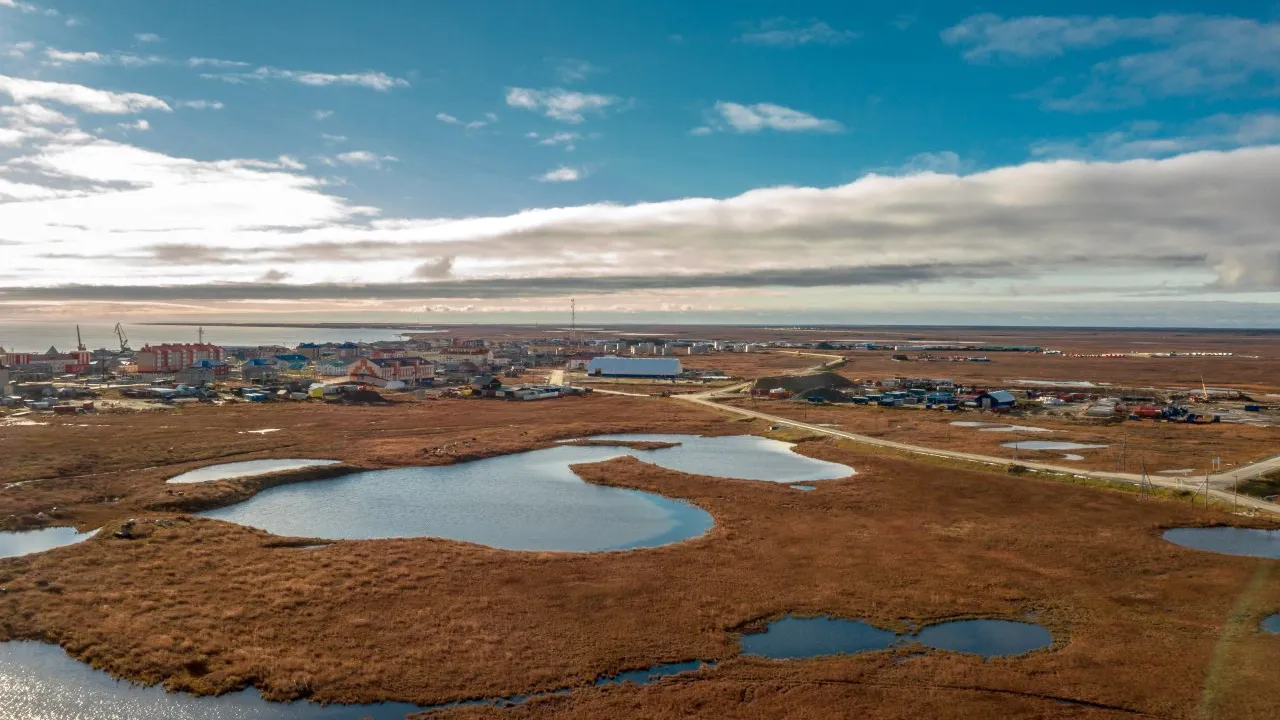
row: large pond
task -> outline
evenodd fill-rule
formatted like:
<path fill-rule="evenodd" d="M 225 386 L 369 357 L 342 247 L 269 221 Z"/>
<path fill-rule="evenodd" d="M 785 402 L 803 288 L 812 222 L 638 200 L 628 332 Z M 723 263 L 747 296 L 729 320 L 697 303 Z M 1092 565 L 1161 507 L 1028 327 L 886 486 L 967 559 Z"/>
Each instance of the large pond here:
<path fill-rule="evenodd" d="M 338 460 L 302 459 L 262 459 L 213 465 L 186 472 L 168 479 L 168 483 L 184 484 L 199 483 L 228 479 L 240 478 L 303 468 L 339 464 Z"/>
<path fill-rule="evenodd" d="M 1259 627 L 1266 632 L 1276 634 L 1280 634 L 1280 614 L 1273 614 L 1262 620 Z"/>
<path fill-rule="evenodd" d="M 1223 554 L 1280 559 L 1280 530 L 1268 530 L 1228 527 L 1208 527 L 1204 528 L 1176 528 L 1164 531 L 1163 538 L 1180 546 Z"/>
<path fill-rule="evenodd" d="M 680 446 L 655 450 L 569 445 L 453 465 L 364 472 L 336 478 L 272 487 L 237 505 L 201 513 L 208 517 L 256 527 L 280 535 L 334 539 L 363 539 L 430 536 L 473 542 L 499 548 L 521 550 L 596 551 L 653 547 L 697 537 L 714 525 L 711 516 L 696 506 L 650 493 L 588 484 L 576 476 L 569 467 L 628 455 L 675 470 L 733 478 L 790 482 L 846 477 L 853 471 L 846 466 L 810 459 L 792 452 L 787 444 L 751 436 L 709 438 L 681 435 L 621 435 L 596 437 L 591 440 L 680 442 Z"/>
<path fill-rule="evenodd" d="M 860 621 L 821 617 L 803 618 L 788 616 L 770 623 L 765 632 L 744 635 L 741 641 L 742 653 L 776 659 L 796 659 L 882 650 L 912 644 L 921 644 L 935 649 L 993 657 L 1019 655 L 1051 646 L 1053 641 L 1050 632 L 1041 626 L 1033 623 L 986 619 L 951 621 L 927 626 L 915 633 L 898 634 Z"/>
<path fill-rule="evenodd" d="M 33 642 L 0 642 L 0 720 L 133 720 L 141 718 L 176 720 L 401 720 L 411 713 L 469 705 L 509 706 L 537 697 L 567 693 L 568 689 L 530 695 L 459 702 L 424 708 L 410 703 L 385 703 L 362 705 L 321 705 L 309 702 L 277 703 L 265 702 L 254 688 L 211 698 L 166 692 L 162 686 L 141 686 L 115 680 L 106 674 L 74 660 L 56 646 Z M 696 661 L 669 664 L 597 678 L 595 685 L 630 683 L 641 685 L 715 664 Z"/>
<path fill-rule="evenodd" d="M 58 547 L 72 544 L 86 540 L 93 536 L 95 532 L 78 533 L 73 527 L 52 527 L 42 529 L 18 532 L 0 532 L 0 558 L 15 557 L 44 551 Z"/>
<path fill-rule="evenodd" d="M 1088 444 L 1060 441 L 1035 441 L 1019 441 L 1003 443 L 1001 447 L 1013 448 L 1024 450 L 1034 450 L 1063 451 L 1097 449 L 1106 448 L 1108 445 L 1096 444 Z"/>

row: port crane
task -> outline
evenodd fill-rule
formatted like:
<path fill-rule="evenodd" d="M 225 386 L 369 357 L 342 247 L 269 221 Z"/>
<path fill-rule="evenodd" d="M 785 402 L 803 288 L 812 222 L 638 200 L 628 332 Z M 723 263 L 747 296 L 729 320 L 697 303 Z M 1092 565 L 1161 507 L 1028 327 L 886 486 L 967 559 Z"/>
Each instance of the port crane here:
<path fill-rule="evenodd" d="M 117 336 L 119 343 L 121 353 L 129 351 L 128 342 L 128 338 L 121 324 L 117 323 L 114 328 L 113 332 Z"/>

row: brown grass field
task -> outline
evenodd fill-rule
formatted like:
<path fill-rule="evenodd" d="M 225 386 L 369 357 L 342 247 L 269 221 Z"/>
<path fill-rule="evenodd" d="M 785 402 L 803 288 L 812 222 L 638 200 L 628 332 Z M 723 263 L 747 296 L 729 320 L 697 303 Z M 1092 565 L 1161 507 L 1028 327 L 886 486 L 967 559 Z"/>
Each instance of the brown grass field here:
<path fill-rule="evenodd" d="M 0 561 L 0 639 L 47 639 L 114 675 L 199 693 L 219 693 L 254 684 L 269 698 L 348 702 L 400 700 L 425 704 L 579 686 L 575 692 L 508 709 L 462 708 L 431 717 L 560 718 L 897 718 L 1048 717 L 1275 718 L 1280 712 L 1270 674 L 1280 662 L 1280 639 L 1258 632 L 1257 621 L 1280 608 L 1277 562 L 1189 551 L 1159 539 L 1162 527 L 1251 521 L 1179 502 L 874 454 L 827 439 L 800 443 L 798 452 L 854 466 L 858 474 L 802 494 L 783 485 L 685 475 L 626 458 L 577 468 L 585 481 L 642 489 L 694 502 L 714 515 L 717 527 L 704 537 L 664 548 L 600 554 L 511 552 L 431 538 L 341 542 L 313 551 L 261 531 L 184 514 L 184 510 L 229 503 L 274 482 L 303 480 L 320 472 L 168 487 L 163 479 L 203 464 L 266 457 L 329 457 L 359 468 L 454 462 L 543 446 L 554 439 L 621 431 L 765 432 L 764 424 L 739 421 L 670 400 L 598 396 L 529 403 L 458 399 L 366 408 L 297 404 L 213 407 L 51 419 L 46 426 L 0 428 L 0 476 L 28 484 L 0 489 L 0 514 L 11 526 L 40 520 L 113 528 L 126 518 L 138 518 L 138 540 L 100 537 L 45 553 Z M 788 612 L 862 618 L 886 627 L 966 616 L 1034 618 L 1055 632 L 1055 648 L 1008 660 L 900 651 L 777 663 L 737 655 L 735 630 Z M 643 687 L 587 688 L 599 674 L 694 658 L 722 661 L 716 668 Z M 242 431 L 281 428 L 263 436 Z"/>

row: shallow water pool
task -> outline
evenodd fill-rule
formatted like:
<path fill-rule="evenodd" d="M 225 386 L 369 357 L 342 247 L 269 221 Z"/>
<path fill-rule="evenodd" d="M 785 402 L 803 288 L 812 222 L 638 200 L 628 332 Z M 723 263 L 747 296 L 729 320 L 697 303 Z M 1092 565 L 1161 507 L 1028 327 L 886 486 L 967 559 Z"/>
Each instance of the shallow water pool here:
<path fill-rule="evenodd" d="M 774 659 L 797 659 L 883 650 L 910 644 L 921 644 L 934 649 L 993 657 L 1021 655 L 1035 650 L 1051 647 L 1053 640 L 1048 630 L 1037 624 L 994 619 L 981 619 L 950 621 L 927 626 L 915 633 L 900 634 L 879 628 L 859 620 L 847 620 L 824 616 L 803 618 L 788 616 L 769 623 L 765 632 L 746 634 L 740 639 L 743 654 L 763 656 Z"/>
<path fill-rule="evenodd" d="M 1002 447 L 1011 448 L 1016 448 L 1020 450 L 1046 450 L 1067 451 L 1078 450 L 1099 449 L 1108 447 L 1107 445 L 1097 444 L 1088 444 L 1060 441 L 1045 441 L 1033 440 L 1031 441 L 1019 441 L 1002 443 Z"/>
<path fill-rule="evenodd" d="M 1280 559 L 1280 530 L 1269 530 L 1229 527 L 1208 527 L 1204 528 L 1176 528 L 1164 531 L 1162 538 L 1183 547 L 1229 555 L 1246 556 Z"/>
<path fill-rule="evenodd" d="M 0 558 L 20 556 L 40 552 L 86 540 L 93 536 L 97 532 L 78 533 L 74 527 L 51 527 L 34 530 L 17 532 L 0 532 Z"/>

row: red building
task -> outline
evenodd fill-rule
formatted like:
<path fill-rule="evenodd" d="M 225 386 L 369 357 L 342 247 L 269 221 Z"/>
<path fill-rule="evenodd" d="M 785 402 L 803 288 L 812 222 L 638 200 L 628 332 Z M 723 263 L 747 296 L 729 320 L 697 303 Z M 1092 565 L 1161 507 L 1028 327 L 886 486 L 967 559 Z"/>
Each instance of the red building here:
<path fill-rule="evenodd" d="M 140 373 L 168 373 L 182 371 L 203 360 L 220 361 L 224 360 L 224 351 L 222 347 L 205 343 L 190 343 L 188 344 L 165 344 L 153 346 L 147 345 L 136 353 L 135 360 Z"/>
<path fill-rule="evenodd" d="M 401 358 L 359 358 L 348 366 L 348 374 L 353 381 L 383 386 L 392 381 L 400 381 L 410 385 L 415 385 L 434 376 L 434 366 L 424 359 L 415 357 L 405 357 Z"/>

